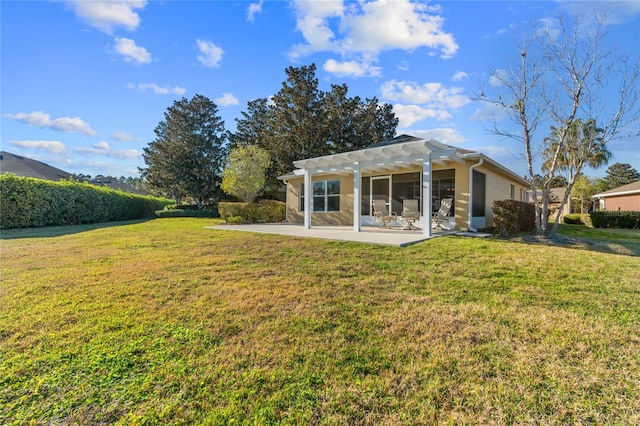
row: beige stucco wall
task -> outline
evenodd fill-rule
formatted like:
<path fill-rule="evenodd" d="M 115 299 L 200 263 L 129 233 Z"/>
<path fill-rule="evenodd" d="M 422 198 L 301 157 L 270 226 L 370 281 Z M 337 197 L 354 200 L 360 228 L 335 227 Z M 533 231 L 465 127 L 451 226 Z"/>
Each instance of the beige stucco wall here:
<path fill-rule="evenodd" d="M 640 194 L 636 194 L 638 195 L 614 196 L 605 198 L 605 206 L 606 210 L 613 211 L 621 210 L 622 211 L 640 211 Z"/>
<path fill-rule="evenodd" d="M 312 182 L 328 180 L 340 180 L 340 212 L 312 212 L 311 219 L 312 224 L 317 225 L 353 225 L 353 176 L 335 175 L 320 175 L 316 176 L 312 176 Z M 295 223 L 304 223 L 304 213 L 299 211 L 300 201 L 300 186 L 304 181 L 304 177 L 296 178 L 288 179 L 287 186 L 287 217 L 290 222 Z"/>

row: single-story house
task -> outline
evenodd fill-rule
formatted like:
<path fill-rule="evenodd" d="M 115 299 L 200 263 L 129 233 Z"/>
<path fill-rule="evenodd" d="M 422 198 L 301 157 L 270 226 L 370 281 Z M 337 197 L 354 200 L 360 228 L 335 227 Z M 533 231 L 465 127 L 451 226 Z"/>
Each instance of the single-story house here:
<path fill-rule="evenodd" d="M 287 220 L 294 223 L 303 223 L 306 229 L 316 225 L 340 225 L 353 226 L 354 231 L 359 232 L 363 226 L 376 224 L 373 216 L 372 205 L 373 200 L 383 199 L 390 210 L 401 216 L 404 199 L 419 199 L 420 222 L 415 223 L 422 228 L 424 235 L 432 235 L 432 214 L 438 210 L 442 199 L 453 198 L 450 223 L 443 225 L 444 229 L 476 230 L 492 226 L 493 217 L 492 208 L 494 200 L 513 199 L 522 201 L 528 185 L 526 180 L 481 153 L 449 146 L 439 142 L 406 135 L 402 135 L 393 139 L 377 143 L 360 150 L 295 161 L 294 165 L 297 169 L 290 174 L 279 177 L 287 186 Z"/>
<path fill-rule="evenodd" d="M 615 188 L 601 193 L 596 194 L 592 197 L 596 202 L 597 209 L 603 210 L 616 211 L 616 210 L 627 211 L 640 211 L 640 180 L 632 183 Z"/>

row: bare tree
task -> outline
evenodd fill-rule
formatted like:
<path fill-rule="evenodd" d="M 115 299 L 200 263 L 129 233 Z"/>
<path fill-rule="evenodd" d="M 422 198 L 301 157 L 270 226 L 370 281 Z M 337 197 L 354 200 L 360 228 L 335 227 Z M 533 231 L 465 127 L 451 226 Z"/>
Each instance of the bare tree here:
<path fill-rule="evenodd" d="M 567 203 L 575 179 L 586 165 L 593 164 L 592 157 L 606 149 L 606 144 L 615 138 L 627 137 L 625 133 L 640 116 L 639 100 L 640 64 L 637 56 L 618 51 L 606 43 L 607 14 L 595 12 L 591 15 L 579 17 L 568 23 L 563 19 L 557 19 L 558 26 L 551 29 L 547 26 L 538 25 L 533 27 L 524 42 L 516 44 L 520 59 L 510 71 L 494 70 L 491 77 L 498 94 L 485 95 L 484 90 L 479 98 L 501 108 L 516 126 L 516 130 L 503 128 L 497 119 L 493 121 L 492 133 L 522 141 L 531 185 L 531 191 L 536 209 L 536 228 L 539 235 L 557 231 L 558 219 L 550 231 L 548 223 L 550 186 L 557 173 L 563 170 L 573 170 L 559 209 Z M 591 122 L 599 128 L 597 144 L 592 137 L 576 138 L 573 130 L 578 122 Z M 536 132 L 542 123 L 548 123 L 553 132 L 553 138 L 540 138 Z M 537 162 L 542 166 L 543 175 L 542 184 L 538 186 L 534 179 Z"/>

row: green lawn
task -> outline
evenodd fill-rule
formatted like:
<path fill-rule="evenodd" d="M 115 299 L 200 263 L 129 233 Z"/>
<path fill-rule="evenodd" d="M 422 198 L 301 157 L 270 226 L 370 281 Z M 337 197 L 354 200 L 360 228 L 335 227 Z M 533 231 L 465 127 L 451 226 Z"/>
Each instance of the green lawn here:
<path fill-rule="evenodd" d="M 487 239 L 443 237 L 405 248 L 203 229 L 215 221 L 208 219 L 161 219 L 144 222 L 2 233 L 0 260 L 0 424 L 376 424 L 640 424 L 640 257 L 567 247 Z"/>

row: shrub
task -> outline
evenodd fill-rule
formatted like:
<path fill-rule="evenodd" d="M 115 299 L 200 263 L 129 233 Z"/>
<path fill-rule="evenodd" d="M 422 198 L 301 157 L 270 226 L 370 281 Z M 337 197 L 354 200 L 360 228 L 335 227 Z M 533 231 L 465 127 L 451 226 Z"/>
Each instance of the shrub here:
<path fill-rule="evenodd" d="M 272 200 L 263 200 L 259 203 L 227 202 L 221 202 L 218 206 L 220 217 L 229 223 L 243 223 L 265 222 L 269 223 L 280 222 L 285 220 L 286 204 L 280 201 Z"/>
<path fill-rule="evenodd" d="M 613 228 L 636 229 L 640 229 L 640 211 L 595 211 L 590 213 L 590 217 L 593 227 L 598 228 Z"/>
<path fill-rule="evenodd" d="M 563 220 L 565 224 L 585 224 L 582 220 L 582 215 L 580 214 L 568 214 L 564 216 Z"/>
<path fill-rule="evenodd" d="M 170 200 L 127 193 L 107 188 L 74 181 L 63 181 L 57 182 L 6 174 L 0 175 L 0 228 L 40 227 L 53 225 L 84 224 L 148 218 L 154 217 L 154 212 L 172 202 Z"/>
<path fill-rule="evenodd" d="M 532 230 L 535 226 L 535 210 L 533 205 L 528 203 L 514 200 L 498 200 L 494 202 L 492 209 L 494 214 L 493 221 L 494 226 L 500 235 L 510 235 L 521 231 L 528 232 Z"/>
<path fill-rule="evenodd" d="M 187 217 L 191 217 L 212 218 L 218 217 L 217 211 L 207 210 L 180 209 L 179 209 L 164 209 L 155 211 L 155 216 L 159 218 Z"/>
<path fill-rule="evenodd" d="M 164 207 L 165 210 L 198 210 L 198 205 L 196 204 L 171 204 Z"/>

